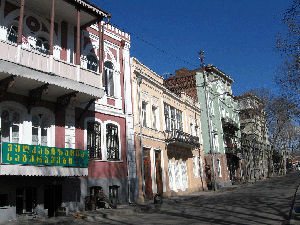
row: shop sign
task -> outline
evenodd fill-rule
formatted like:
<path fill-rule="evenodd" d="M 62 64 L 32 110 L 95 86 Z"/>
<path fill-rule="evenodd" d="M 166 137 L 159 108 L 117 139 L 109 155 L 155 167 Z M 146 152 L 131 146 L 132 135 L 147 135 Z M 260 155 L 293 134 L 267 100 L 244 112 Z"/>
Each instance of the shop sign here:
<path fill-rule="evenodd" d="M 49 147 L 45 146 L 33 145 L 22 144 L 10 143 L 2 143 L 2 163 L 13 164 L 39 165 L 56 166 L 78 167 L 88 168 L 88 157 L 87 150 L 83 150 L 67 148 Z"/>

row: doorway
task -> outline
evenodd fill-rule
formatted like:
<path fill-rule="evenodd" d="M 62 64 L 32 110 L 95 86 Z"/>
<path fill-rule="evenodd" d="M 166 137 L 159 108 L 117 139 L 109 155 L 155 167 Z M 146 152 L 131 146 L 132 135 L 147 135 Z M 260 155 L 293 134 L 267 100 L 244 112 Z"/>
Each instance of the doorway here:
<path fill-rule="evenodd" d="M 52 185 L 50 186 L 46 186 L 44 192 L 44 209 L 48 209 L 48 216 L 50 217 L 55 216 L 59 206 L 61 206 L 62 200 L 62 186 L 60 185 Z"/>
<path fill-rule="evenodd" d="M 144 173 L 145 191 L 145 198 L 148 199 L 152 199 L 153 197 L 152 185 L 151 170 L 151 164 L 150 153 L 150 149 L 144 149 L 143 155 L 144 159 Z"/>
<path fill-rule="evenodd" d="M 157 193 L 159 194 L 163 194 L 163 185 L 162 176 L 161 159 L 161 151 L 157 151 L 156 149 L 155 154 L 155 161 L 156 177 Z"/>
<path fill-rule="evenodd" d="M 17 188 L 16 191 L 16 213 L 18 214 L 27 213 L 31 213 L 35 207 L 36 205 L 36 188 L 34 187 L 26 187 L 24 188 Z"/>

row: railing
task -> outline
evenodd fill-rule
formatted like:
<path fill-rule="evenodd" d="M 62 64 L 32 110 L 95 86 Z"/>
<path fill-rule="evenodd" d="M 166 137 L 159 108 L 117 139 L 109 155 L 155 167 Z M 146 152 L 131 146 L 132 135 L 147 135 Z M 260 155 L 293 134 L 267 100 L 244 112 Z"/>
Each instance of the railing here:
<path fill-rule="evenodd" d="M 194 136 L 184 132 L 180 130 L 174 129 L 176 130 L 169 131 L 165 131 L 166 137 L 165 141 L 170 143 L 171 142 L 179 142 L 194 146 L 195 147 L 200 147 L 199 138 L 199 137 Z"/>
<path fill-rule="evenodd" d="M 238 153 L 238 149 L 235 147 L 225 147 L 225 153 L 232 154 L 237 154 Z"/>
<path fill-rule="evenodd" d="M 0 50 L 1 48 L 0 54 L 0 58 L 5 60 L 10 61 L 16 62 L 17 50 L 17 45 L 13 43 L 9 43 L 4 41 L 0 41 Z"/>
<path fill-rule="evenodd" d="M 53 62 L 53 73 L 57 74 L 62 76 L 73 80 L 77 80 L 77 70 L 76 65 L 63 61 L 56 59 L 54 59 Z"/>
<path fill-rule="evenodd" d="M 59 76 L 61 76 L 69 79 L 74 80 L 96 87 L 101 88 L 103 87 L 102 82 L 102 74 L 82 68 L 68 62 L 53 58 L 48 55 L 41 53 L 36 50 L 28 49 L 21 48 L 20 62 L 17 61 L 18 52 L 18 48 L 17 44 L 6 41 L 0 40 L 0 59 L 10 61 L 16 63 L 20 63 L 25 66 L 31 68 L 49 73 L 52 72 Z"/>

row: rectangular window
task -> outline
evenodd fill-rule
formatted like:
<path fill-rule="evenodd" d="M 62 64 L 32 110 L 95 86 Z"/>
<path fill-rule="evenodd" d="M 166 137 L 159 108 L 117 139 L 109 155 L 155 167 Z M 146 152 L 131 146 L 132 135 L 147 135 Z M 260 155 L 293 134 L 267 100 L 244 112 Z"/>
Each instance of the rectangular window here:
<path fill-rule="evenodd" d="M 115 125 L 111 124 L 107 124 L 106 127 L 106 140 L 107 156 L 107 160 L 119 160 L 119 144 L 118 127 Z"/>
<path fill-rule="evenodd" d="M 142 124 L 143 126 L 147 127 L 147 103 L 143 101 L 142 104 Z"/>
<path fill-rule="evenodd" d="M 203 177 L 202 159 L 201 156 L 199 161 L 199 156 L 193 155 L 193 166 L 194 178 L 198 178 Z M 200 160 L 200 165 L 199 163 Z"/>
<path fill-rule="evenodd" d="M 152 106 L 152 110 L 153 124 L 153 129 L 157 129 L 157 107 L 156 106 Z"/>
<path fill-rule="evenodd" d="M 92 198 L 96 197 L 94 196 L 99 193 L 102 188 L 101 186 L 93 186 L 91 187 L 90 188 L 90 197 Z"/>
<path fill-rule="evenodd" d="M 213 101 L 210 97 L 209 100 L 209 108 L 211 115 L 214 115 L 214 106 Z"/>
<path fill-rule="evenodd" d="M 2 142 L 6 142 L 19 143 L 19 137 L 20 119 L 20 115 L 18 112 L 14 111 L 12 112 L 7 110 L 3 110 L 1 115 L 2 141 Z"/>
<path fill-rule="evenodd" d="M 195 119 L 195 136 L 198 136 L 198 121 L 199 120 Z"/>
<path fill-rule="evenodd" d="M 101 148 L 101 128 L 100 124 L 93 122 L 88 122 L 87 125 L 87 149 L 89 153 L 89 157 L 92 158 L 98 159 L 102 159 Z"/>
<path fill-rule="evenodd" d="M 183 131 L 182 118 L 182 112 L 178 110 L 176 110 L 176 114 L 177 128 L 178 129 L 182 131 Z"/>
<path fill-rule="evenodd" d="M 177 129 L 179 130 L 183 130 L 182 117 L 182 113 L 181 111 L 174 108 L 174 107 L 167 105 L 169 104 L 164 104 L 164 108 L 165 120 L 166 130 L 171 131 L 173 131 Z"/>
<path fill-rule="evenodd" d="M 217 159 L 217 171 L 218 177 L 222 177 L 221 163 L 221 160 L 219 159 Z"/>
<path fill-rule="evenodd" d="M 164 106 L 165 123 L 165 127 L 166 126 L 165 128 L 168 132 L 170 129 L 170 122 L 169 111 L 169 107 L 166 103 Z"/>
<path fill-rule="evenodd" d="M 111 186 L 109 186 L 109 199 L 112 204 L 115 205 L 119 204 L 119 186 L 115 185 Z"/>

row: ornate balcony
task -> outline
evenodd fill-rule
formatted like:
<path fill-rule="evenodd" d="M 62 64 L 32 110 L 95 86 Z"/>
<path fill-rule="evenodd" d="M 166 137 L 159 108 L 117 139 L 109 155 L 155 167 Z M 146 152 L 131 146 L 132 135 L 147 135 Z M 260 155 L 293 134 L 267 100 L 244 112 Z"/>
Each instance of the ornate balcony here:
<path fill-rule="evenodd" d="M 232 127 L 236 130 L 239 130 L 238 124 L 234 121 L 228 117 L 223 117 L 222 120 L 223 127 Z"/>
<path fill-rule="evenodd" d="M 166 137 L 165 141 L 169 143 L 175 143 L 187 145 L 190 147 L 192 147 L 196 148 L 200 147 L 199 138 L 199 137 L 191 135 L 182 131 L 183 130 L 174 129 L 176 130 L 169 131 L 165 131 L 165 135 Z"/>

